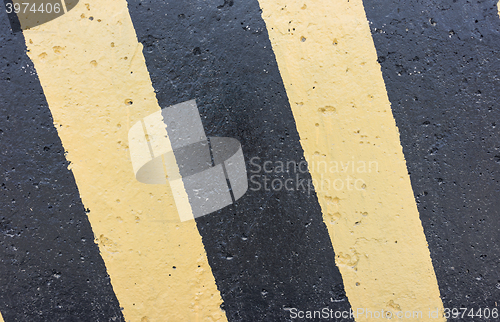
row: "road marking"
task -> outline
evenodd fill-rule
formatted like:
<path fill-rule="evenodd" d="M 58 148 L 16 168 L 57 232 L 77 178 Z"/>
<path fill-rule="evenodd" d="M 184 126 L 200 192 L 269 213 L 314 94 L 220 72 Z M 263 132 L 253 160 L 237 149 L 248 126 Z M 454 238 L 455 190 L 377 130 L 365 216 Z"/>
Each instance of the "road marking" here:
<path fill-rule="evenodd" d="M 324 0 L 313 2 L 273 0 L 260 0 L 263 14 L 297 125 L 301 140 L 322 208 L 324 219 L 329 231 L 336 255 L 336 262 L 342 274 L 346 292 L 353 310 L 360 308 L 393 312 L 422 311 L 423 318 L 409 320 L 427 320 L 429 309 L 443 309 L 439 291 L 427 244 L 414 198 L 396 125 L 391 110 L 375 49 L 361 0 L 340 2 Z M 363 315 L 357 321 L 371 320 Z"/>
<path fill-rule="evenodd" d="M 62 140 L 84 204 L 90 211 L 88 215 L 119 302 L 123 308 L 126 321 L 196 321 L 203 320 L 226 321 L 224 313 L 220 308 L 221 299 L 209 266 L 201 239 L 194 221 L 180 222 L 169 185 L 147 185 L 138 182 L 134 177 L 128 149 L 128 129 L 136 122 L 159 109 L 142 53 L 142 45 L 138 42 L 125 0 L 105 1 L 89 0 L 78 4 L 75 8 L 59 18 L 24 32 L 30 56 L 34 63 L 52 113 L 55 125 Z"/>

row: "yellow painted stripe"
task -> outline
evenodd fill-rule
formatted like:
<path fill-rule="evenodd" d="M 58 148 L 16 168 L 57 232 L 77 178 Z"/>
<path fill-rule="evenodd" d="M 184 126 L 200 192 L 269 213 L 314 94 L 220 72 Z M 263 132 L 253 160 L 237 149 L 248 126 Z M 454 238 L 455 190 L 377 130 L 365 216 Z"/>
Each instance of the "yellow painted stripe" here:
<path fill-rule="evenodd" d="M 4 322 L 3 317 L 0 312 L 0 322 Z"/>
<path fill-rule="evenodd" d="M 88 0 L 79 2 L 77 7 L 61 17 L 25 32 L 29 55 L 34 63 L 69 160 L 85 207 L 90 209 L 88 216 L 118 299 L 127 321 L 225 321 L 226 317 L 220 307 L 221 299 L 208 263 L 202 242 L 194 221 L 180 222 L 170 187 L 166 185 L 149 185 L 140 183 L 135 179 L 128 148 L 128 131 L 131 126 L 146 116 L 160 109 L 155 96 L 142 52 L 143 47 L 137 40 L 125 0 L 112 0 L 108 1 Z"/>
<path fill-rule="evenodd" d="M 422 319 L 404 319 L 427 321 L 429 309 L 442 309 L 442 304 L 428 248 L 411 187 L 397 128 L 391 110 L 370 30 L 361 0 L 337 1 L 260 0 L 264 18 L 287 92 L 305 153 L 315 184 L 324 216 L 336 254 L 336 262 L 343 276 L 346 292 L 353 309 L 387 310 L 395 313 L 399 311 L 422 311 Z M 363 314 L 357 321 L 371 320 Z"/>

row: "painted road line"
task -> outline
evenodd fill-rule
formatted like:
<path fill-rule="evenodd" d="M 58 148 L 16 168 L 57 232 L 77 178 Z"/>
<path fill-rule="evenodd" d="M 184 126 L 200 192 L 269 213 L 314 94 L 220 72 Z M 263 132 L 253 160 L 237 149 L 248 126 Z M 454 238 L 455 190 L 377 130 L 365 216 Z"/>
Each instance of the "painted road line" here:
<path fill-rule="evenodd" d="M 81 2 L 72 10 L 57 19 L 24 32 L 30 56 L 34 63 L 71 167 L 76 179 L 83 203 L 89 210 L 88 216 L 105 263 L 115 292 L 127 321 L 172 321 L 225 320 L 219 293 L 216 288 L 199 234 L 193 221 L 180 223 L 170 188 L 166 185 L 144 185 L 135 179 L 128 149 L 128 131 L 131 126 L 159 108 L 142 55 L 142 45 L 138 43 L 125 1 L 94 1 Z"/>
<path fill-rule="evenodd" d="M 500 190 L 500 153 L 498 125 L 500 121 L 499 101 L 500 97 L 500 83 L 498 76 L 500 61 L 500 20 L 497 14 L 496 1 L 468 2 L 458 1 L 447 5 L 431 6 L 429 2 L 397 1 L 365 1 L 365 6 L 394 115 L 401 132 L 401 139 L 417 203 L 428 242 L 444 306 L 450 308 L 462 307 L 476 310 L 500 308 L 500 278 L 498 272 L 500 248 L 500 223 L 498 219 L 500 200 L 497 196 Z"/>
<path fill-rule="evenodd" d="M 1 8 L 0 17 L 0 165 L 0 248 L 2 255 L 0 262 L 0 309 L 5 322 L 26 321 L 72 321 L 77 317 L 82 321 L 124 321 L 97 245 L 93 241 L 94 236 L 72 173 L 64 156 L 64 149 L 53 124 L 53 120 L 32 62 L 27 55 L 24 36 L 22 32 L 11 33 L 8 19 Z"/>
<path fill-rule="evenodd" d="M 138 37 L 144 46 L 144 55 L 161 108 L 196 98 L 206 136 L 234 138 L 241 142 L 249 180 L 249 190 L 233 204 L 217 212 L 196 219 L 216 282 L 223 298 L 227 317 L 231 321 L 289 321 L 293 313 L 286 308 L 295 308 L 303 310 L 329 308 L 333 310 L 348 311 L 350 307 L 344 292 L 342 279 L 335 263 L 335 256 L 316 195 L 309 187 L 310 176 L 305 166 L 298 170 L 305 163 L 293 117 L 257 1 L 172 1 L 166 2 L 129 0 L 129 9 Z M 279 168 L 280 161 L 288 163 L 288 171 Z M 278 186 L 287 184 L 290 191 Z M 270 184 L 273 180 L 275 189 L 271 189 Z"/>
<path fill-rule="evenodd" d="M 347 295 L 352 307 L 396 313 L 400 311 L 422 312 L 422 317 L 414 320 L 428 320 L 428 311 L 442 308 L 437 283 L 409 179 L 396 125 L 391 110 L 363 6 L 362 1 L 331 2 L 276 1 L 260 0 L 263 13 L 300 135 L 301 141 L 318 194 L 323 213 L 337 257 L 336 261 L 342 274 Z M 362 314 L 358 321 L 371 320 Z"/>

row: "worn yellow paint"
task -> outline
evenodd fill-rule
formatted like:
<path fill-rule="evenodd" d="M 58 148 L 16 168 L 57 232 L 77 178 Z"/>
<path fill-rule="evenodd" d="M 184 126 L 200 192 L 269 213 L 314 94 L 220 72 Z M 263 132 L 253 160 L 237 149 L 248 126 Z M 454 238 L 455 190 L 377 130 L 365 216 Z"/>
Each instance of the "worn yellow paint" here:
<path fill-rule="evenodd" d="M 84 204 L 90 211 L 88 216 L 118 299 L 127 321 L 225 321 L 226 317 L 220 307 L 221 299 L 208 263 L 202 242 L 194 221 L 180 222 L 170 187 L 166 185 L 148 185 L 140 183 L 135 179 L 129 155 L 127 137 L 130 126 L 159 109 L 142 53 L 142 45 L 138 43 L 125 0 L 106 1 L 88 0 L 79 2 L 77 7 L 61 17 L 25 32 L 26 42 L 54 118 L 54 122 L 64 146 Z"/>
<path fill-rule="evenodd" d="M 361 0 L 337 1 L 260 0 L 263 14 L 286 89 L 315 186 L 336 254 L 336 262 L 342 274 L 347 295 L 353 308 L 392 311 L 422 311 L 423 318 L 410 320 L 429 320 L 428 311 L 443 308 L 428 248 L 411 187 L 397 128 L 391 110 L 370 30 Z M 359 315 L 357 321 L 371 320 Z"/>

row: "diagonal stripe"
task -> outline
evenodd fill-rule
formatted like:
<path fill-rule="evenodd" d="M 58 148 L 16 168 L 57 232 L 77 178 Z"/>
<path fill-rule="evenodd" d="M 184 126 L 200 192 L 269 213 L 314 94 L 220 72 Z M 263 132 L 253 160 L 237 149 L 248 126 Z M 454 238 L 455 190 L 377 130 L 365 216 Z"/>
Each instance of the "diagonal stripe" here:
<path fill-rule="evenodd" d="M 0 13 L 0 70 L 0 236 L 0 310 L 5 321 L 74 321 L 76 316 L 81 321 L 124 321 L 122 314 L 97 246 L 93 241 L 94 236 L 78 191 L 73 174 L 69 169 L 62 144 L 56 129 L 36 72 L 28 56 L 23 33 L 9 31 L 7 16 Z"/>
<path fill-rule="evenodd" d="M 94 1 L 79 2 L 75 8 L 60 18 L 25 32 L 26 42 L 37 71 L 74 174 L 85 206 L 91 210 L 88 215 L 115 291 L 127 321 L 196 321 L 204 319 L 226 320 L 219 306 L 221 302 L 194 220 L 180 224 L 170 188 L 166 185 L 144 185 L 135 180 L 127 146 L 127 133 L 131 125 L 159 109 L 142 54 L 142 45 L 138 44 L 125 1 Z"/>
<path fill-rule="evenodd" d="M 391 311 L 422 311 L 424 321 L 430 309 L 442 308 L 439 292 L 426 241 L 413 195 L 397 129 L 392 114 L 370 32 L 361 1 L 319 1 L 315 2 L 260 0 L 261 6 L 300 135 L 306 158 L 309 164 L 332 241 L 337 256 L 336 261 L 341 270 L 347 295 L 354 310 L 358 308 Z M 364 314 L 356 320 L 368 320 Z"/>
<path fill-rule="evenodd" d="M 213 213 L 196 219 L 216 282 L 222 296 L 227 317 L 231 321 L 289 321 L 294 315 L 293 308 L 300 310 L 328 309 L 348 313 L 344 321 L 349 321 L 349 304 L 346 298 L 340 273 L 335 265 L 335 256 L 316 195 L 309 184 L 310 176 L 305 166 L 297 167 L 305 163 L 293 117 L 257 0 L 229 1 L 209 0 L 179 1 L 129 0 L 129 10 L 139 39 L 145 46 L 144 54 L 160 106 L 164 107 L 196 98 L 206 136 L 234 138 L 241 142 L 249 180 L 248 191 L 233 204 Z M 232 186 L 235 197 L 241 193 L 236 186 Z M 211 142 L 212 147 L 218 146 L 218 141 L 214 138 Z M 221 156 L 214 152 L 215 164 Z M 282 163 L 287 163 L 286 170 L 281 167 Z M 227 167 L 228 173 L 235 170 Z"/>
<path fill-rule="evenodd" d="M 469 308 L 463 319 L 472 320 L 471 315 L 476 313 L 475 320 L 480 320 L 481 309 L 498 310 L 500 295 L 499 261 L 500 247 L 499 194 L 500 188 L 500 134 L 498 130 L 500 90 L 498 74 L 500 63 L 500 39 L 497 0 L 467 2 L 458 0 L 452 3 L 435 5 L 434 1 L 364 0 L 366 12 L 396 121 L 401 131 L 401 139 L 418 207 L 434 265 L 444 307 L 450 308 Z"/>

